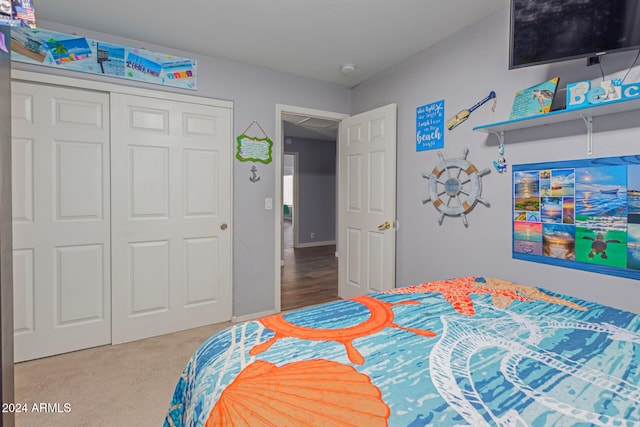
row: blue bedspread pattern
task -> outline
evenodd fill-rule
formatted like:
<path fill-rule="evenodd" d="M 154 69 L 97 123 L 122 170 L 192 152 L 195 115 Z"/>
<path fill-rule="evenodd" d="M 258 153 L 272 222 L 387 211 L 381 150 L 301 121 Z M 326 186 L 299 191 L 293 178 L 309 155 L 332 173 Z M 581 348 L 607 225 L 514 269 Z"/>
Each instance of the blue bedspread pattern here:
<path fill-rule="evenodd" d="M 640 426 L 640 315 L 536 288 L 483 277 L 469 277 L 436 282 L 345 300 L 238 324 L 212 336 L 195 352 L 179 379 L 165 421 L 164 426 L 296 426 L 300 425 L 335 426 L 495 426 Z"/>

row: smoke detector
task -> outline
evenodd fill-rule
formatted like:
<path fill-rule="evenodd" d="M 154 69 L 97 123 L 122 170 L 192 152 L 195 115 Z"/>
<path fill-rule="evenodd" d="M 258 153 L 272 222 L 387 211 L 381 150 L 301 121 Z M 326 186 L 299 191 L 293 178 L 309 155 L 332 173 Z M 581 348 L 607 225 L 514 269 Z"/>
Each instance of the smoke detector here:
<path fill-rule="evenodd" d="M 345 74 L 350 74 L 354 72 L 356 68 L 354 64 L 343 64 L 341 67 L 341 72 Z"/>

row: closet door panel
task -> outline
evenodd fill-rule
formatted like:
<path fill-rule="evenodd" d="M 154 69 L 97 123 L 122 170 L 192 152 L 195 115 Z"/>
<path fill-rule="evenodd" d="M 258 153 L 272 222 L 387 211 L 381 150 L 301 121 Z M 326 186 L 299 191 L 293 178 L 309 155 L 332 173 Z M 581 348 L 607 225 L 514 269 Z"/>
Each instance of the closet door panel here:
<path fill-rule="evenodd" d="M 112 94 L 112 180 L 113 342 L 119 343 L 229 320 L 231 316 L 231 252 L 232 160 L 231 109 L 123 94 Z"/>
<path fill-rule="evenodd" d="M 15 360 L 22 361 L 111 343 L 110 255 L 110 164 L 109 95 L 100 92 L 20 82 L 13 82 L 12 87 L 12 137 L 14 264 L 14 329 Z"/>

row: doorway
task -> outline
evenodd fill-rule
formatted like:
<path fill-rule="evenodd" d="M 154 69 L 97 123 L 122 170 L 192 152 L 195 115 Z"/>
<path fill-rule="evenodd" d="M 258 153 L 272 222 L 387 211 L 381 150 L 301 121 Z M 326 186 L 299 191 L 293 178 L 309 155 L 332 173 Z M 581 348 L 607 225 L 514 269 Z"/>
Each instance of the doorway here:
<path fill-rule="evenodd" d="M 278 208 L 276 222 L 276 251 L 278 258 L 276 285 L 276 311 L 284 311 L 338 299 L 338 264 L 336 256 L 337 216 L 337 131 L 341 120 L 345 115 L 296 107 L 278 106 L 277 116 L 278 122 L 275 148 L 276 170 L 277 193 L 276 200 Z"/>
<path fill-rule="evenodd" d="M 283 173 L 283 207 L 281 289 L 281 298 L 282 310 L 288 310 L 338 299 L 338 268 L 336 254 L 336 142 L 329 140 L 317 140 L 300 137 L 291 137 L 285 132 L 285 149 L 292 150 L 292 154 L 285 154 Z"/>
<path fill-rule="evenodd" d="M 336 222 L 339 264 L 338 295 L 343 299 L 372 292 L 395 288 L 395 234 L 397 229 L 396 210 L 396 154 L 397 104 L 390 104 L 350 116 L 342 114 L 277 104 L 276 109 L 276 138 L 274 146 L 276 206 L 282 206 L 282 172 L 284 137 L 284 117 L 288 114 L 295 116 L 305 116 L 309 119 L 332 120 L 338 122 L 339 136 L 337 140 L 337 185 L 338 202 Z M 277 209 L 275 217 L 275 312 L 281 312 L 282 214 L 282 209 Z"/>

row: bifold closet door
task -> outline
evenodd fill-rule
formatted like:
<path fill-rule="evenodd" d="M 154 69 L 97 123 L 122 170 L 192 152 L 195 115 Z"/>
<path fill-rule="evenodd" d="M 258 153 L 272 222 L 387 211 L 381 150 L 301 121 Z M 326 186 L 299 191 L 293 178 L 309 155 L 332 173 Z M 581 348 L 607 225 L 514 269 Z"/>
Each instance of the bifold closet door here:
<path fill-rule="evenodd" d="M 12 86 L 12 189 L 14 245 L 14 328 L 15 362 L 111 343 L 110 236 L 109 100 L 108 94 L 97 92 L 28 83 L 14 82 Z"/>
<path fill-rule="evenodd" d="M 112 134 L 112 268 L 113 344 L 229 320 L 231 316 L 231 225 L 232 187 L 231 164 L 233 145 L 231 135 L 231 108 L 220 107 L 121 94 L 111 94 Z"/>

